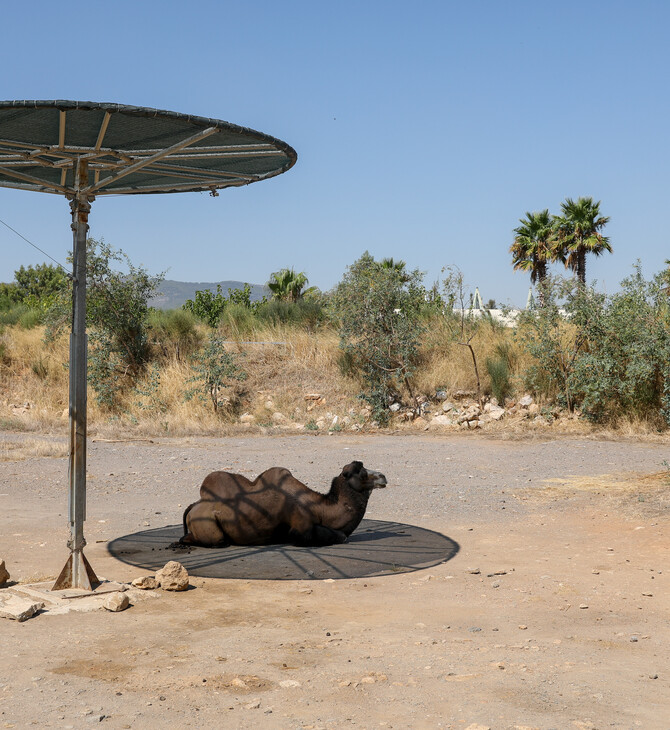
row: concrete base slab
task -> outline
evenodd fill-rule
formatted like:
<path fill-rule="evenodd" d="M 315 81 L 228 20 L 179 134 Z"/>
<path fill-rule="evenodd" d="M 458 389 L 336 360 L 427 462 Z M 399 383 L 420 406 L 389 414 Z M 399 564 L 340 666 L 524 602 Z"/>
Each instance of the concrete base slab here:
<path fill-rule="evenodd" d="M 160 596 L 158 592 L 135 589 L 126 584 L 101 579 L 100 583 L 94 591 L 85 591 L 77 589 L 71 589 L 55 591 L 51 590 L 54 581 L 31 584 L 17 584 L 0 590 L 0 606 L 19 600 L 40 604 L 42 608 L 37 615 L 60 615 L 73 612 L 88 612 L 102 610 L 105 599 L 112 593 L 126 593 L 131 604 Z"/>

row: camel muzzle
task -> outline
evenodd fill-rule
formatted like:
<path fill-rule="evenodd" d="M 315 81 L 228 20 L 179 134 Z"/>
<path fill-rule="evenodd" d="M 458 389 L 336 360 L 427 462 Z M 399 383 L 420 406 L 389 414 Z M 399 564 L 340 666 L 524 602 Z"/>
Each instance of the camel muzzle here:
<path fill-rule="evenodd" d="M 387 486 L 387 480 L 384 474 L 380 472 L 369 470 L 367 470 L 368 475 L 371 488 L 383 488 Z"/>

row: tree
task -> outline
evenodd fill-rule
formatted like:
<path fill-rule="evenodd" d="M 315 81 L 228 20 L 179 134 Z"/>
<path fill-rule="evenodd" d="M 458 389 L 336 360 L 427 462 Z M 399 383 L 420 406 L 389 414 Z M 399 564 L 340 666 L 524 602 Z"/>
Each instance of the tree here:
<path fill-rule="evenodd" d="M 141 267 L 136 267 L 122 251 L 113 249 L 103 241 L 90 238 L 87 242 L 87 295 L 86 318 L 91 346 L 89 357 L 89 380 L 96 391 L 97 401 L 109 407 L 115 407 L 120 390 L 125 385 L 131 384 L 150 359 L 148 331 L 149 299 L 156 293 L 164 275 L 151 276 Z M 52 337 L 66 327 L 71 320 L 71 287 L 60 291 L 47 313 L 47 337 Z M 123 265 L 128 271 L 124 273 L 113 268 L 115 262 Z"/>
<path fill-rule="evenodd" d="M 552 216 L 547 209 L 539 212 L 526 212 L 526 219 L 519 219 L 520 225 L 514 229 L 515 236 L 514 241 L 510 248 L 513 258 L 513 265 L 515 270 L 529 271 L 532 284 L 539 282 L 539 300 L 540 306 L 544 306 L 544 287 L 547 274 L 547 267 L 548 263 L 562 257 L 556 245 L 556 239 Z"/>
<path fill-rule="evenodd" d="M 17 294 L 21 300 L 36 308 L 40 307 L 46 309 L 56 294 L 68 288 L 68 274 L 59 266 L 44 263 L 36 266 L 20 267 L 15 273 L 15 280 L 17 288 Z"/>
<path fill-rule="evenodd" d="M 314 286 L 306 291 L 305 287 L 310 282 L 304 272 L 296 273 L 293 268 L 284 268 L 277 272 L 272 273 L 267 285 L 271 292 L 274 299 L 295 303 L 309 292 L 314 290 Z"/>
<path fill-rule="evenodd" d="M 566 198 L 565 202 L 561 204 L 562 215 L 556 217 L 555 222 L 561 254 L 565 257 L 566 266 L 576 273 L 577 279 L 582 285 L 586 285 L 586 253 L 598 256 L 606 251 L 611 253 L 612 249 L 608 238 L 602 235 L 601 231 L 611 218 L 600 215 L 600 201 L 594 202 L 592 197 L 581 197 L 574 201 L 570 198 Z"/>
<path fill-rule="evenodd" d="M 422 274 L 417 270 L 410 272 L 383 265 L 367 252 L 349 267 L 332 295 L 331 305 L 340 323 L 340 346 L 351 363 L 361 373 L 364 383 L 364 391 L 360 396 L 370 404 L 374 416 L 382 425 L 389 421 L 390 394 L 405 388 L 413 399 L 412 377 L 416 366 L 418 347 L 424 328 L 421 324 L 421 314 L 425 305 L 425 290 L 422 284 Z"/>

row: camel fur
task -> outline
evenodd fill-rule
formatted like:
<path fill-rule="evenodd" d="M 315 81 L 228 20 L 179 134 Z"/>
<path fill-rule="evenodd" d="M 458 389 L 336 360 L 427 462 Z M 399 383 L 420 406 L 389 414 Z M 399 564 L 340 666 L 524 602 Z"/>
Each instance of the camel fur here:
<path fill-rule="evenodd" d="M 276 467 L 264 471 L 252 482 L 242 475 L 221 471 L 212 472 L 205 479 L 200 489 L 200 500 L 186 508 L 183 519 L 184 535 L 179 542 L 183 545 L 198 545 L 208 547 L 223 547 L 231 545 L 260 545 L 285 542 L 305 546 L 320 546 L 344 542 L 362 521 L 372 489 L 385 487 L 387 483 L 385 476 L 378 472 L 365 469 L 361 461 L 354 461 L 343 468 L 342 473 L 332 480 L 330 491 L 324 494 L 314 491 L 294 477 L 288 469 Z"/>

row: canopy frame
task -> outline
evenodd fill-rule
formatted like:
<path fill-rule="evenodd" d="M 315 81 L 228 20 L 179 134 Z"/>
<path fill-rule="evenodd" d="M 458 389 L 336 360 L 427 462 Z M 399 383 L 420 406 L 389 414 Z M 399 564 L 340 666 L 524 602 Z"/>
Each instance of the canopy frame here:
<path fill-rule="evenodd" d="M 88 219 L 92 203 L 97 196 L 106 195 L 208 191 L 216 197 L 218 189 L 245 185 L 284 173 L 298 160 L 294 149 L 274 137 L 223 121 L 160 110 L 106 103 L 57 100 L 47 101 L 16 101 L 0 101 L 0 186 L 63 195 L 70 201 L 73 234 L 72 327 L 70 336 L 68 517 L 70 534 L 67 544 L 71 553 L 52 590 L 71 588 L 90 590 L 99 582 L 83 551 L 86 544 L 83 527 L 86 518 L 87 394 L 86 278 Z"/>

